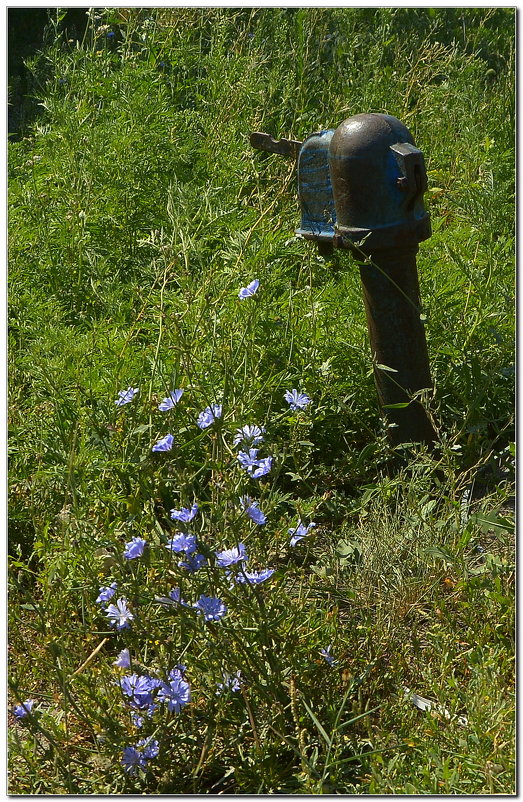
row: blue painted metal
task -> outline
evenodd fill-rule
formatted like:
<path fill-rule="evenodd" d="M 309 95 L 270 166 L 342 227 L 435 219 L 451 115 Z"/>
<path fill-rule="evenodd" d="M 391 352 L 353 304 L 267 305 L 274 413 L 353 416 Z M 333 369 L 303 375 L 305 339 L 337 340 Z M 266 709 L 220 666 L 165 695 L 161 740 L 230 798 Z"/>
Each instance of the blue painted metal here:
<path fill-rule="evenodd" d="M 335 233 L 334 226 L 336 215 L 328 160 L 329 146 L 335 130 L 331 129 L 312 134 L 305 139 L 299 152 L 298 161 L 298 192 L 301 209 L 301 224 L 296 233 L 305 238 L 327 243 L 332 243 Z"/>

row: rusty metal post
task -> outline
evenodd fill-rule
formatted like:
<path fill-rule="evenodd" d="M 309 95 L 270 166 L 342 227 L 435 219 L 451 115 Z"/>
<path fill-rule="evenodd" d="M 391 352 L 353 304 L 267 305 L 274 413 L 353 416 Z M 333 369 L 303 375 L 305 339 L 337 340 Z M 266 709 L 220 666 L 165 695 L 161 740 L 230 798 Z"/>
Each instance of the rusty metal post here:
<path fill-rule="evenodd" d="M 389 440 L 394 446 L 404 442 L 422 442 L 430 444 L 435 440 L 435 433 L 422 405 L 411 397 L 416 391 L 432 387 L 424 327 L 420 318 L 418 278 L 416 264 L 417 247 L 401 249 L 382 249 L 371 254 L 372 263 L 360 263 L 360 271 L 371 350 L 373 356 L 375 381 L 380 405 L 389 424 Z M 406 403 L 407 407 L 393 407 L 389 406 Z M 391 368 L 394 372 L 384 370 L 381 365 Z"/>

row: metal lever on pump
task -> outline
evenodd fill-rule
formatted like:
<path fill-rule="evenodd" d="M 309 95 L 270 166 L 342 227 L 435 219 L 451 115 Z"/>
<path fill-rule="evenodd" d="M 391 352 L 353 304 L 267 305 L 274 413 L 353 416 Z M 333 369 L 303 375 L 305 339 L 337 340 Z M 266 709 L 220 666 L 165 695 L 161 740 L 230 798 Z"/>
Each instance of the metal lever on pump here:
<path fill-rule="evenodd" d="M 268 134 L 260 132 L 253 132 L 250 136 L 250 143 L 253 148 L 260 150 L 285 156 L 290 156 L 297 158 L 300 149 L 302 145 L 301 141 L 285 139 L 284 138 L 277 140 Z"/>

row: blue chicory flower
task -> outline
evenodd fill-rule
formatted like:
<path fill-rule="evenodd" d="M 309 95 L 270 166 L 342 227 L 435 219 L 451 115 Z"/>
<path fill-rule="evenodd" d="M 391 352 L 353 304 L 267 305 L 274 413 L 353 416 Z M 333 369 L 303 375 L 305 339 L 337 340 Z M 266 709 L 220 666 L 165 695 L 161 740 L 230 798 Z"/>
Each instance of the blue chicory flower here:
<path fill-rule="evenodd" d="M 186 705 L 191 699 L 189 683 L 184 680 L 182 676 L 170 676 L 169 682 L 161 682 L 159 686 L 158 695 L 158 700 L 162 702 L 166 702 L 169 712 L 179 713 L 184 705 Z"/>
<path fill-rule="evenodd" d="M 239 691 L 240 689 L 241 672 L 237 670 L 233 676 L 225 672 L 223 674 L 223 683 L 217 683 L 217 689 L 216 694 L 220 695 L 227 690 L 234 692 Z"/>
<path fill-rule="evenodd" d="M 158 409 L 161 411 L 168 411 L 172 409 L 178 402 L 183 394 L 184 390 L 182 389 L 175 389 L 159 404 Z"/>
<path fill-rule="evenodd" d="M 308 535 L 310 530 L 317 525 L 313 522 L 309 523 L 306 527 L 302 524 L 300 519 L 296 528 L 291 528 L 288 530 L 291 535 L 290 546 L 294 546 L 302 539 Z"/>
<path fill-rule="evenodd" d="M 110 604 L 106 609 L 105 614 L 110 620 L 111 624 L 116 625 L 117 630 L 121 630 L 130 627 L 129 622 L 133 620 L 134 618 L 127 605 L 127 601 L 124 597 L 117 600 L 116 604 Z"/>
<path fill-rule="evenodd" d="M 181 591 L 178 587 L 172 589 L 169 594 L 169 598 L 174 602 L 182 606 L 189 607 L 189 605 L 181 596 Z"/>
<path fill-rule="evenodd" d="M 200 554 L 192 554 L 188 555 L 186 561 L 178 561 L 178 566 L 183 568 L 193 573 L 197 572 L 200 568 L 207 564 L 207 560 L 204 555 Z"/>
<path fill-rule="evenodd" d="M 272 465 L 273 457 L 267 457 L 262 459 L 257 460 L 256 466 L 251 475 L 255 479 L 260 478 L 270 472 Z"/>
<path fill-rule="evenodd" d="M 117 587 L 117 583 L 113 582 L 110 586 L 106 587 L 106 586 L 99 588 L 99 595 L 96 600 L 97 603 L 103 603 L 107 602 L 112 598 L 116 591 Z"/>
<path fill-rule="evenodd" d="M 189 555 L 195 552 L 197 548 L 196 537 L 193 535 L 182 533 L 177 533 L 171 537 L 165 547 L 175 553 L 179 553 L 184 552 Z"/>
<path fill-rule="evenodd" d="M 158 741 L 153 740 L 151 736 L 149 738 L 141 739 L 135 747 L 129 746 L 124 748 L 121 763 L 127 772 L 131 775 L 135 773 L 137 769 L 146 770 L 147 766 L 147 761 L 156 757 L 159 753 L 159 746 Z"/>
<path fill-rule="evenodd" d="M 197 424 L 200 429 L 205 429 L 212 425 L 217 419 L 221 417 L 222 413 L 222 404 L 212 404 L 211 406 L 206 408 L 198 417 Z"/>
<path fill-rule="evenodd" d="M 118 683 L 125 695 L 132 697 L 132 701 L 141 706 L 147 705 L 151 700 L 150 698 L 153 687 L 151 684 L 151 678 L 147 675 L 141 675 L 135 673 L 121 677 Z"/>
<path fill-rule="evenodd" d="M 14 707 L 12 712 L 16 719 L 20 720 L 24 718 L 31 712 L 34 705 L 34 700 L 28 699 L 21 704 Z"/>
<path fill-rule="evenodd" d="M 243 451 L 239 451 L 237 458 L 241 465 L 252 478 L 259 478 L 269 472 L 272 466 L 272 457 L 267 457 L 262 459 L 258 459 L 258 449 L 254 448 L 250 448 L 248 452 Z"/>
<path fill-rule="evenodd" d="M 133 388 L 130 386 L 125 390 L 121 390 L 118 394 L 118 399 L 114 402 L 118 406 L 122 406 L 126 404 L 131 402 L 135 396 L 139 392 L 139 388 Z"/>
<path fill-rule="evenodd" d="M 259 571 L 248 572 L 243 570 L 236 574 L 235 581 L 238 583 L 259 584 L 265 581 L 271 577 L 275 570 L 270 568 Z"/>
<path fill-rule="evenodd" d="M 240 450 L 237 456 L 237 458 L 241 465 L 247 472 L 251 473 L 257 465 L 258 461 L 257 457 L 259 449 L 255 448 L 249 448 L 248 452 Z"/>
<path fill-rule="evenodd" d="M 129 668 L 131 664 L 130 654 L 129 649 L 125 648 L 119 654 L 117 658 L 114 662 L 113 665 L 123 668 Z"/>
<path fill-rule="evenodd" d="M 225 568 L 242 561 L 247 561 L 247 556 L 244 543 L 239 543 L 237 547 L 220 552 L 216 552 L 216 564 L 218 567 Z"/>
<path fill-rule="evenodd" d="M 181 522 L 188 523 L 194 519 L 198 512 L 198 504 L 194 503 L 190 508 L 183 508 L 180 510 L 176 510 L 174 509 L 170 510 L 170 516 L 172 520 L 177 520 Z"/>
<path fill-rule="evenodd" d="M 162 438 L 155 443 L 152 447 L 152 452 L 166 452 L 172 450 L 174 442 L 174 437 L 172 434 L 168 434 Z"/>
<path fill-rule="evenodd" d="M 175 588 L 170 591 L 169 597 L 163 597 L 155 596 L 155 601 L 165 607 L 170 608 L 182 606 L 187 607 L 191 606 L 183 599 L 182 600 L 180 588 Z"/>
<path fill-rule="evenodd" d="M 146 545 L 147 545 L 147 541 L 142 538 L 138 537 L 134 537 L 131 541 L 125 544 L 126 547 L 124 551 L 123 555 L 127 560 L 138 558 L 142 556 Z"/>
<path fill-rule="evenodd" d="M 261 525 L 265 524 L 267 519 L 265 514 L 260 510 L 257 501 L 252 501 L 249 496 L 240 497 L 240 501 L 246 513 L 256 524 Z"/>
<path fill-rule="evenodd" d="M 247 285 L 247 287 L 242 287 L 238 293 L 238 297 L 242 300 L 253 296 L 257 291 L 259 287 L 259 283 L 260 283 L 258 279 L 254 279 L 252 282 Z"/>
<path fill-rule="evenodd" d="M 124 747 L 121 763 L 124 767 L 126 772 L 131 775 L 135 774 L 137 769 L 145 770 L 146 766 L 146 761 L 142 753 L 134 747 L 130 746 Z"/>
<path fill-rule="evenodd" d="M 147 760 L 153 759 L 157 757 L 159 753 L 159 744 L 157 740 L 153 740 L 151 736 L 148 738 L 142 739 L 137 743 L 137 748 L 142 748 L 143 757 Z"/>
<path fill-rule="evenodd" d="M 263 441 L 263 436 L 266 428 L 255 425 L 245 425 L 237 430 L 233 440 L 233 445 L 238 445 L 241 443 L 245 443 L 251 446 L 255 446 Z"/>
<path fill-rule="evenodd" d="M 291 391 L 286 391 L 284 395 L 285 400 L 289 403 L 291 409 L 293 410 L 304 409 L 311 401 L 310 397 L 304 393 L 299 393 L 295 388 Z"/>
<path fill-rule="evenodd" d="M 198 613 L 204 615 L 204 621 L 210 621 L 219 620 L 227 613 L 227 608 L 223 602 L 218 598 L 206 596 L 202 594 L 197 602 L 192 605 L 196 608 Z"/>
<path fill-rule="evenodd" d="M 321 648 L 320 653 L 324 658 L 329 665 L 332 666 L 336 665 L 338 662 L 330 653 L 331 645 L 329 645 L 326 649 L 322 649 Z"/>
<path fill-rule="evenodd" d="M 153 693 L 161 682 L 146 675 L 140 675 L 133 673 L 133 674 L 124 676 L 119 680 L 119 684 L 123 693 L 128 697 L 131 704 L 141 709 L 150 709 L 154 706 Z"/>
<path fill-rule="evenodd" d="M 136 728 L 141 728 L 143 724 L 145 719 L 137 713 L 133 712 L 131 715 L 131 720 L 134 726 L 138 727 Z"/>

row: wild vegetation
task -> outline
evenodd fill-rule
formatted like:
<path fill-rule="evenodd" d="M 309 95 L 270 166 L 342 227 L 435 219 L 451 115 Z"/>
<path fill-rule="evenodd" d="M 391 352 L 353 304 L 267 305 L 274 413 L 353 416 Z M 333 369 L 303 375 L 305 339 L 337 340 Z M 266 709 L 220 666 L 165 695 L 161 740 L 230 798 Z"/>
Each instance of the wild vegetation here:
<path fill-rule="evenodd" d="M 52 14 L 43 48 L 27 62 L 30 77 L 20 131 L 9 145 L 9 742 L 10 794 L 221 793 L 248 794 L 514 794 L 514 777 L 514 8 L 216 8 L 91 10 L 86 33 L 77 41 L 59 33 L 60 9 Z M 418 265 L 434 389 L 425 400 L 439 437 L 435 452 L 411 447 L 398 466 L 378 410 L 357 265 L 346 251 L 324 260 L 313 245 L 295 237 L 299 214 L 292 161 L 252 150 L 248 137 L 252 130 L 299 139 L 361 112 L 389 112 L 408 125 L 427 162 L 433 236 L 419 247 Z"/>

